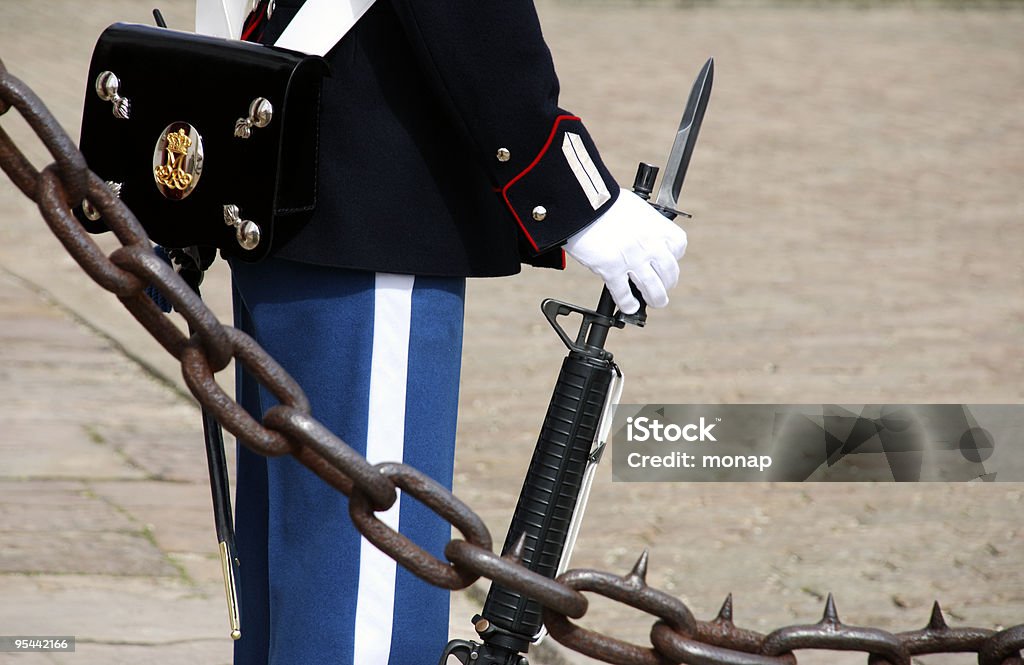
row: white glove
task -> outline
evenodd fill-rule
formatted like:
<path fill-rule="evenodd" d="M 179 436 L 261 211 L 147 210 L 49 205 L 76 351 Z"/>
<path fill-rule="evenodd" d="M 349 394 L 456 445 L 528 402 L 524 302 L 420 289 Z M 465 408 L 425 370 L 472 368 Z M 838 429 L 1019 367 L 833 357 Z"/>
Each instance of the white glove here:
<path fill-rule="evenodd" d="M 600 217 L 568 239 L 563 248 L 569 255 L 603 279 L 620 310 L 629 315 L 639 310 L 639 302 L 633 295 L 629 286 L 630 280 L 636 285 L 648 304 L 656 308 L 665 307 L 669 302 L 667 291 L 676 285 L 679 275 L 678 261 L 685 254 L 687 239 L 685 232 L 674 223 L 663 216 L 633 192 L 623 189 L 615 203 Z"/>

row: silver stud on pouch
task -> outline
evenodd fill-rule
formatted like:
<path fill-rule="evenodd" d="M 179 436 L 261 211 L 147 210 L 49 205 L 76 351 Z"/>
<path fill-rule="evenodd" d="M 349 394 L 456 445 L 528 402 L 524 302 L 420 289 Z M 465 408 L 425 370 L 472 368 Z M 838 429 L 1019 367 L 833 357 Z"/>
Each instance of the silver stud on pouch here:
<path fill-rule="evenodd" d="M 240 212 L 238 207 L 233 204 L 228 204 L 223 206 L 223 215 L 225 224 L 229 226 L 237 226 L 240 222 Z"/>
<path fill-rule="evenodd" d="M 273 115 L 273 108 L 271 103 L 266 98 L 258 97 L 252 101 L 249 107 L 249 115 L 245 118 L 239 118 L 236 122 L 234 136 L 239 138 L 246 139 L 250 137 L 252 128 L 264 128 L 271 122 Z"/>
<path fill-rule="evenodd" d="M 250 250 L 255 249 L 261 241 L 261 231 L 258 225 L 251 221 L 244 221 L 240 227 L 236 230 L 236 238 L 239 244 L 243 249 Z"/>
<path fill-rule="evenodd" d="M 130 115 L 130 99 L 119 96 L 120 86 L 120 80 L 112 71 L 103 71 L 97 77 L 95 84 L 95 90 L 99 98 L 112 104 L 112 114 L 119 119 L 128 119 Z"/>
<path fill-rule="evenodd" d="M 255 249 L 259 244 L 261 240 L 261 229 L 255 222 L 241 219 L 239 208 L 233 204 L 228 204 L 223 206 L 223 213 L 225 224 L 234 227 L 236 231 L 236 240 L 243 249 L 248 250 Z"/>
<path fill-rule="evenodd" d="M 538 205 L 532 211 L 532 216 L 534 220 L 539 222 L 545 220 L 547 213 L 546 207 Z"/>

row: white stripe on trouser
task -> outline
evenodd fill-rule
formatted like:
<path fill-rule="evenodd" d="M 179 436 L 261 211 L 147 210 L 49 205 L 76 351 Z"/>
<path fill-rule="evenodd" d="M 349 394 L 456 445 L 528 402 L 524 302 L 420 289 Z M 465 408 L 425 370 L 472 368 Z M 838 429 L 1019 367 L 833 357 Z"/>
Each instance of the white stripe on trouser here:
<path fill-rule="evenodd" d="M 405 413 L 412 298 L 414 276 L 377 273 L 375 277 L 375 291 L 371 371 L 369 397 L 366 458 L 372 463 L 403 460 Z M 396 563 L 362 537 L 360 549 L 360 566 L 355 624 L 354 665 L 385 665 L 389 658 L 395 597 Z M 400 495 L 399 500 L 387 511 L 376 515 L 380 520 L 394 529 L 398 530 Z"/>

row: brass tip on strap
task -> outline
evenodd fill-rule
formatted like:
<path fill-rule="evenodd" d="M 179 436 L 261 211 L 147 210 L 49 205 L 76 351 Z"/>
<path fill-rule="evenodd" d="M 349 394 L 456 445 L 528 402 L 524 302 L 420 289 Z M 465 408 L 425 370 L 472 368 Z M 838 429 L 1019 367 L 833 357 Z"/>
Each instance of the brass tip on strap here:
<path fill-rule="evenodd" d="M 240 625 L 239 606 L 233 570 L 231 564 L 231 558 L 228 551 L 227 543 L 223 541 L 219 543 L 219 551 L 225 588 L 225 592 L 229 615 L 229 623 L 231 630 L 231 636 L 232 640 L 238 640 L 241 636 Z"/>

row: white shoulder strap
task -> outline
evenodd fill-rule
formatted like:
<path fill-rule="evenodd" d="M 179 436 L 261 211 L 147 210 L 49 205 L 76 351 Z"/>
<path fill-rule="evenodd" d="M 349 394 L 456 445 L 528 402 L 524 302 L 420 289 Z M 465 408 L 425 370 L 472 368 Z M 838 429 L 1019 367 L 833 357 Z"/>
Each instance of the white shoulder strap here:
<path fill-rule="evenodd" d="M 279 46 L 313 55 L 324 56 L 351 28 L 372 5 L 375 0 L 306 0 L 275 44 Z M 251 0 L 196 0 L 196 32 L 238 40 Z"/>
<path fill-rule="evenodd" d="M 306 0 L 278 40 L 275 45 L 313 55 L 325 56 L 342 38 L 372 5 L 375 0 Z"/>
<path fill-rule="evenodd" d="M 250 0 L 196 0 L 196 33 L 231 39 L 239 39 L 243 23 L 246 17 L 250 4 Z"/>

